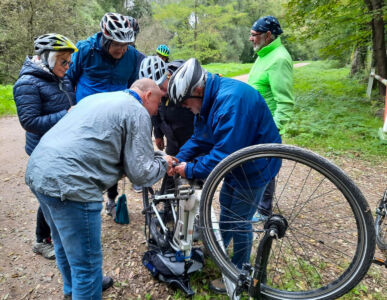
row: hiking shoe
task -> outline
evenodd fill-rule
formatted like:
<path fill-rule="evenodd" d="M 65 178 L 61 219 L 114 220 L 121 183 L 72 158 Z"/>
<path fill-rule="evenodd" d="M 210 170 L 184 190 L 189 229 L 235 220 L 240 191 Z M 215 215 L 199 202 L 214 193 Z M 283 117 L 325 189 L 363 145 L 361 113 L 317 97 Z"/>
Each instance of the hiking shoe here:
<path fill-rule="evenodd" d="M 55 253 L 53 244 L 49 242 L 44 241 L 40 243 L 36 242 L 34 246 L 33 247 L 33 251 L 34 253 L 42 255 L 44 258 L 52 260 L 55 259 Z"/>
<path fill-rule="evenodd" d="M 252 219 L 253 222 L 263 222 L 263 223 L 267 221 L 268 217 L 268 216 L 261 214 L 257 211 L 254 215 Z"/>
<path fill-rule="evenodd" d="M 210 290 L 214 292 L 214 293 L 221 294 L 227 294 L 227 291 L 224 283 L 222 278 L 218 278 L 210 282 L 209 286 Z"/>
<path fill-rule="evenodd" d="M 113 213 L 115 209 L 116 204 L 114 200 L 109 199 L 105 206 L 105 211 L 107 215 L 112 216 L 113 216 Z"/>
<path fill-rule="evenodd" d="M 108 276 L 103 276 L 102 283 L 102 291 L 104 291 L 111 287 L 111 285 L 112 287 L 114 282 L 112 278 Z"/>

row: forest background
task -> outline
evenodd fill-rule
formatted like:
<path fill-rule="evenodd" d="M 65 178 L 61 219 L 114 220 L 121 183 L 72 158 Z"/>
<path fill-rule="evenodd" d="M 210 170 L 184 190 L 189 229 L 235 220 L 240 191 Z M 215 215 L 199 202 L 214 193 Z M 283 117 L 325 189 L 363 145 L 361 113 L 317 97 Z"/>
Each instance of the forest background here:
<path fill-rule="evenodd" d="M 295 61 L 308 61 L 311 65 L 295 70 L 294 92 L 295 96 L 295 114 L 284 136 L 284 142 L 330 153 L 368 156 L 373 161 L 387 157 L 386 146 L 381 144 L 378 137 L 378 128 L 383 126 L 385 86 L 376 86 L 370 99 L 364 97 L 371 66 L 376 67 L 376 73 L 387 79 L 386 32 L 387 7 L 384 0 L 148 0 L 0 0 L 0 116 L 16 114 L 12 93 L 12 88 L 26 56 L 33 54 L 33 38 L 52 31 L 63 34 L 76 42 L 100 31 L 99 23 L 104 13 L 111 11 L 133 16 L 139 21 L 140 31 L 136 43 L 137 49 L 147 55 L 153 55 L 158 44 L 167 44 L 171 50 L 171 60 L 195 57 L 211 72 L 218 72 L 226 76 L 234 76 L 248 73 L 256 57 L 249 39 L 250 29 L 255 20 L 264 15 L 273 15 L 278 18 L 284 31 L 280 37 Z"/>
<path fill-rule="evenodd" d="M 13 84 L 16 80 L 25 56 L 33 53 L 33 38 L 48 32 L 56 32 L 67 36 L 75 42 L 86 38 L 99 30 L 99 23 L 104 13 L 110 11 L 117 12 L 137 18 L 140 25 L 140 33 L 137 40 L 137 49 L 148 55 L 154 54 L 158 44 L 167 44 L 171 49 L 172 59 L 195 57 L 205 64 L 216 62 L 237 62 L 244 63 L 253 62 L 255 58 L 249 37 L 249 30 L 256 19 L 264 15 L 273 15 L 278 18 L 284 31 L 281 37 L 294 60 L 311 60 L 334 59 L 342 66 L 351 64 L 350 75 L 363 77 L 367 75 L 370 65 L 375 65 L 377 74 L 387 78 L 386 35 L 385 23 L 387 10 L 384 0 L 189 0 L 23 0 L 0 0 L 0 84 Z M 380 86 L 380 94 L 384 94 L 384 88 Z"/>

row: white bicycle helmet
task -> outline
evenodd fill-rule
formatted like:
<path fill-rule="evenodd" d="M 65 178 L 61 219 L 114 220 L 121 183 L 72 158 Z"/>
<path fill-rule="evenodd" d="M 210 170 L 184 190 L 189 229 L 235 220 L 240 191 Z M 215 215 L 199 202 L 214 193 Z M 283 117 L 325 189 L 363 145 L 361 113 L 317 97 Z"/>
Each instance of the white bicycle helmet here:
<path fill-rule="evenodd" d="M 122 43 L 131 43 L 135 41 L 134 31 L 128 19 L 128 18 L 117 13 L 113 13 L 109 12 L 104 15 L 100 23 L 101 31 L 106 38 L 110 40 L 116 41 Z"/>
<path fill-rule="evenodd" d="M 167 65 L 166 64 L 160 57 L 156 56 L 148 56 L 142 60 L 142 62 L 140 66 L 139 76 L 140 80 L 142 78 L 148 78 L 154 80 L 157 85 L 161 86 L 163 82 L 167 79 L 168 73 Z"/>
<path fill-rule="evenodd" d="M 181 66 L 175 72 L 170 79 L 168 86 L 168 95 L 176 104 L 184 102 L 188 98 L 192 97 L 192 93 L 196 87 L 204 84 L 206 77 L 206 72 L 201 66 L 199 62 L 194 58 L 190 58 Z"/>
<path fill-rule="evenodd" d="M 45 34 L 38 37 L 34 40 L 34 49 L 36 54 L 40 56 L 44 51 L 63 51 L 67 50 L 73 52 L 77 52 L 78 50 L 76 46 L 66 37 L 60 34 L 52 33 L 48 33 L 50 34 Z"/>

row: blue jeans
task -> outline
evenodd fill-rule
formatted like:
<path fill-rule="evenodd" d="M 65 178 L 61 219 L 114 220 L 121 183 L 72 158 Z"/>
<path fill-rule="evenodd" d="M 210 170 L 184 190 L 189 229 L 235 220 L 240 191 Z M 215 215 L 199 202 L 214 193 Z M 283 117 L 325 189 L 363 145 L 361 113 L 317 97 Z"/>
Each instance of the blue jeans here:
<path fill-rule="evenodd" d="M 47 222 L 50 227 L 56 256 L 57 266 L 61 273 L 64 287 L 64 294 L 68 295 L 72 294 L 72 300 L 98 300 L 102 298 L 102 257 L 101 234 L 101 216 L 102 202 L 90 202 L 62 201 L 58 198 L 49 197 L 32 190 L 36 196 L 40 204 Z"/>
<path fill-rule="evenodd" d="M 251 220 L 256 210 L 266 188 L 266 185 L 260 188 L 252 189 L 243 189 L 229 186 L 225 181 L 222 187 L 220 193 L 221 214 L 220 215 L 220 227 L 224 244 L 226 249 L 233 238 L 233 254 L 232 261 L 237 267 L 241 269 L 244 263 L 249 262 L 253 238 Z M 226 222 L 234 222 L 239 220 L 243 222 L 237 223 L 223 223 Z"/>

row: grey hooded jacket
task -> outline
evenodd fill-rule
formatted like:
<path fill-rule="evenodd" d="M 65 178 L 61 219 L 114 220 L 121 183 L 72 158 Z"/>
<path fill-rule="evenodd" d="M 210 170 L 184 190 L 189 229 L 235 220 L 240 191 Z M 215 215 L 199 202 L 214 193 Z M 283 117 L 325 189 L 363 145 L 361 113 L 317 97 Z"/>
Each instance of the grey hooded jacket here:
<path fill-rule="evenodd" d="M 26 173 L 26 183 L 34 190 L 45 195 L 66 200 L 85 202 L 98 201 L 103 201 L 102 192 L 116 183 L 125 174 L 135 185 L 148 186 L 158 181 L 165 174 L 168 165 L 162 154 L 154 151 L 151 136 L 151 120 L 148 112 L 137 100 L 126 91 L 102 93 L 89 96 L 82 100 L 51 129 L 45 134 L 33 152 L 29 160 Z"/>

